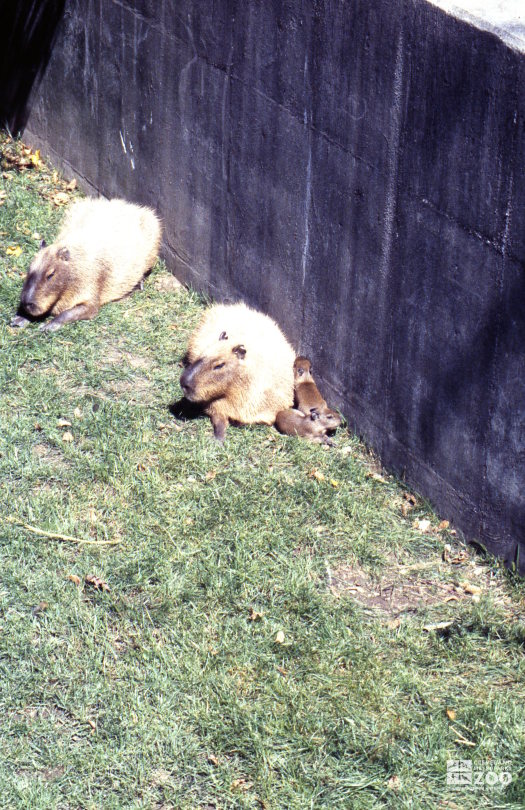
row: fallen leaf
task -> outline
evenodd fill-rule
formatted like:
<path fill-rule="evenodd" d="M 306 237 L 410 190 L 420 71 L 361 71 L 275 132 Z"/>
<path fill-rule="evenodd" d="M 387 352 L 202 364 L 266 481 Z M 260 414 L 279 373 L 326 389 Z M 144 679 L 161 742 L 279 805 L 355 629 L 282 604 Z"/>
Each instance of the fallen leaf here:
<path fill-rule="evenodd" d="M 80 419 L 83 417 L 83 413 L 79 406 L 74 409 L 74 417 L 78 419 Z"/>
<path fill-rule="evenodd" d="M 376 472 L 368 472 L 365 476 L 377 482 L 386 484 L 387 482 L 386 478 L 380 474 Z"/>
<path fill-rule="evenodd" d="M 284 632 L 281 630 L 277 632 L 275 639 L 275 643 L 282 644 L 284 644 L 285 638 Z"/>
<path fill-rule="evenodd" d="M 340 482 L 334 479 L 330 479 L 330 483 L 333 488 L 339 488 L 340 484 Z"/>
<path fill-rule="evenodd" d="M 52 199 L 53 203 L 57 206 L 66 205 L 69 201 L 69 197 L 67 193 L 63 192 L 59 192 L 54 195 Z"/>
<path fill-rule="evenodd" d="M 322 472 L 315 468 L 315 469 L 311 470 L 308 474 L 310 478 L 313 478 L 320 482 L 325 480 L 325 476 Z"/>
<path fill-rule="evenodd" d="M 87 722 L 90 727 L 94 730 L 96 730 L 96 722 L 91 719 L 87 718 Z"/>
<path fill-rule="evenodd" d="M 388 780 L 387 785 L 389 789 L 394 791 L 397 792 L 400 790 L 401 786 L 401 782 L 400 778 L 396 775 L 394 775 Z"/>
<path fill-rule="evenodd" d="M 72 423 L 66 419 L 60 418 L 57 422 L 57 426 L 60 427 L 71 427 Z"/>
<path fill-rule="evenodd" d="M 468 594 L 475 595 L 481 594 L 482 588 L 478 586 L 465 581 L 465 582 L 460 583 L 461 587 L 463 588 L 464 592 Z"/>
<path fill-rule="evenodd" d="M 211 754 L 209 754 L 208 757 L 208 761 L 212 764 L 216 766 L 220 765 L 219 764 L 219 760 L 215 755 Z"/>
<path fill-rule="evenodd" d="M 82 583 L 80 577 L 74 574 L 69 574 L 67 578 L 76 585 L 78 586 Z"/>
<path fill-rule="evenodd" d="M 387 622 L 387 627 L 390 629 L 396 629 L 400 626 L 401 622 L 400 618 L 396 618 Z"/>
<path fill-rule="evenodd" d="M 67 443 L 70 443 L 74 441 L 74 438 L 71 432 L 67 431 L 65 432 L 64 432 L 62 436 L 62 440 Z"/>
<path fill-rule="evenodd" d="M 207 472 L 205 478 L 209 481 L 215 479 L 216 475 L 217 475 L 217 471 L 213 470 L 211 470 Z"/>
<path fill-rule="evenodd" d="M 38 148 L 35 153 L 30 153 L 30 160 L 32 165 L 38 168 L 40 168 L 43 164 L 43 163 L 40 156 L 40 151 Z"/>
<path fill-rule="evenodd" d="M 449 719 L 453 721 L 454 720 L 456 719 L 456 711 L 452 709 L 446 709 L 446 714 Z"/>
<path fill-rule="evenodd" d="M 95 575 L 87 575 L 85 578 L 85 582 L 89 585 L 96 589 L 109 592 L 110 588 L 105 581 Z"/>
<path fill-rule="evenodd" d="M 76 189 L 78 184 L 76 178 L 73 178 L 68 184 L 67 182 L 66 188 L 67 190 L 72 191 Z"/>
<path fill-rule="evenodd" d="M 446 629 L 452 625 L 454 621 L 446 621 L 435 624 L 430 625 L 426 625 L 422 627 L 423 630 L 428 632 Z"/>
<path fill-rule="evenodd" d="M 444 546 L 442 556 L 443 561 L 447 562 L 451 564 L 456 565 L 464 563 L 468 561 L 469 557 L 468 553 L 464 550 L 459 550 L 453 557 L 453 551 L 451 545 L 447 543 Z"/>
<path fill-rule="evenodd" d="M 48 607 L 48 603 L 44 601 L 40 601 L 39 604 L 34 607 L 33 606 L 32 613 L 33 615 L 37 615 L 45 611 Z"/>
<path fill-rule="evenodd" d="M 438 530 L 444 530 L 448 529 L 450 524 L 448 520 L 442 520 L 438 525 Z"/>
<path fill-rule="evenodd" d="M 244 792 L 249 791 L 254 784 L 250 782 L 241 777 L 232 781 L 231 786 L 232 790 L 240 790 Z"/>
<path fill-rule="evenodd" d="M 19 246 L 11 245 L 6 248 L 6 254 L 9 256 L 13 256 L 18 257 L 20 256 L 22 252 L 22 248 Z"/>
<path fill-rule="evenodd" d="M 288 671 L 283 668 L 284 667 L 278 666 L 277 667 L 277 671 L 284 677 L 286 677 L 288 675 Z"/>
<path fill-rule="evenodd" d="M 262 613 L 257 611 L 252 607 L 250 610 L 249 619 L 249 620 L 253 622 L 261 620 L 263 615 Z"/>
<path fill-rule="evenodd" d="M 421 520 L 416 519 L 413 523 L 412 526 L 417 529 L 423 533 L 429 533 L 431 526 L 431 522 L 427 519 L 419 519 Z"/>
<path fill-rule="evenodd" d="M 34 425 L 34 429 L 38 431 L 42 431 L 42 427 L 39 422 L 35 422 Z"/>

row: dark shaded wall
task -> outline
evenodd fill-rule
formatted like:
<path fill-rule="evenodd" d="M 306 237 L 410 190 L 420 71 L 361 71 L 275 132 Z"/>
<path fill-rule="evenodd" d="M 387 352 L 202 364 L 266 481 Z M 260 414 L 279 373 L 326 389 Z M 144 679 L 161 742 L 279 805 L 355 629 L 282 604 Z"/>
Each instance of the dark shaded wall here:
<path fill-rule="evenodd" d="M 421 0 L 358 0 L 70 0 L 42 83 L 35 95 L 25 138 L 105 195 L 120 195 L 156 206 L 165 222 L 165 257 L 179 278 L 220 298 L 242 298 L 274 315 L 300 351 L 312 357 L 326 394 L 383 458 L 473 539 L 478 539 L 511 562 L 522 547 L 521 570 L 525 565 L 525 57 L 491 35 L 448 16 Z"/>
<path fill-rule="evenodd" d="M 30 95 L 36 92 L 47 65 L 53 46 L 58 27 L 64 11 L 65 0 L 0 0 L 0 125 L 13 132 L 23 129 L 27 122 Z"/>

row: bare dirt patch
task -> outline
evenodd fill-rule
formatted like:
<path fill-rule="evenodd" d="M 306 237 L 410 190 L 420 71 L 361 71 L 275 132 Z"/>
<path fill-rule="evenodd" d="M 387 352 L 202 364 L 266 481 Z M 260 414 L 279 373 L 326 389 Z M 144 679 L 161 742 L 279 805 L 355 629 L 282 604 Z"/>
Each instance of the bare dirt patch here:
<path fill-rule="evenodd" d="M 106 383 L 104 387 L 108 393 L 119 395 L 131 395 L 129 401 L 132 402 L 136 401 L 143 402 L 151 402 L 153 398 L 153 383 L 145 378 L 138 377 L 131 380 L 117 380 Z"/>
<path fill-rule="evenodd" d="M 493 602 L 510 615 L 515 616 L 523 612 L 524 605 L 517 606 L 506 590 L 503 575 L 482 562 L 475 551 L 460 544 L 445 544 L 441 558 L 433 557 L 404 565 L 392 555 L 384 576 L 373 577 L 357 565 L 343 564 L 332 570 L 327 569 L 327 584 L 331 594 L 337 598 L 345 596 L 353 599 L 365 608 L 392 616 L 434 605 L 469 600 L 476 602 L 489 593 Z"/>
<path fill-rule="evenodd" d="M 375 579 L 357 567 L 343 565 L 330 572 L 328 585 L 331 592 L 335 597 L 349 596 L 365 607 L 393 615 L 408 611 L 414 611 L 425 606 L 468 598 L 468 594 L 462 588 L 451 583 L 446 583 L 435 580 L 422 578 L 403 577 L 401 573 Z"/>
<path fill-rule="evenodd" d="M 112 346 L 107 349 L 104 353 L 104 365 L 113 365 L 125 363 L 134 369 L 149 369 L 151 366 L 151 361 L 144 356 L 124 351 L 118 347 Z"/>
<path fill-rule="evenodd" d="M 33 454 L 42 462 L 58 467 L 66 467 L 67 463 L 59 449 L 43 444 L 35 444 L 32 449 Z"/>

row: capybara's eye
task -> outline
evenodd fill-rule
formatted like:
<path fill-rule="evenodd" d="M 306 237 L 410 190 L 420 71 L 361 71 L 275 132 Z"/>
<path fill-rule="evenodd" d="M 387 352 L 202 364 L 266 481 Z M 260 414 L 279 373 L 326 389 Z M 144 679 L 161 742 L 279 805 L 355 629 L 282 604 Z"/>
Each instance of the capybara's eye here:
<path fill-rule="evenodd" d="M 46 275 L 46 279 L 50 279 L 55 273 L 55 269 L 53 267 Z"/>
<path fill-rule="evenodd" d="M 214 370 L 218 370 L 224 367 L 225 365 L 224 361 L 223 363 L 216 364 L 213 368 Z"/>

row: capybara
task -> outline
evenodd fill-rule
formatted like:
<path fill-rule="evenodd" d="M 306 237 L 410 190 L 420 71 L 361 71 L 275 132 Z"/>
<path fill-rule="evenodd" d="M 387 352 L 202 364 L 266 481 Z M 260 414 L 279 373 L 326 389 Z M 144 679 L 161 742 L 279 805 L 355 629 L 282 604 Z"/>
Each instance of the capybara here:
<path fill-rule="evenodd" d="M 296 409 L 291 408 L 277 412 L 275 424 L 277 429 L 282 433 L 287 435 L 303 437 L 317 443 L 332 444 L 327 435 L 337 427 L 337 424 L 332 424 L 333 420 L 331 413 L 319 413 L 314 409 L 308 416 Z"/>
<path fill-rule="evenodd" d="M 157 256 L 161 232 L 160 222 L 153 210 L 120 200 L 88 199 L 74 202 L 67 212 L 56 240 L 49 247 L 42 241 L 40 249 L 31 263 L 22 289 L 19 312 L 11 322 L 12 326 L 25 327 L 31 320 L 25 315 L 36 318 L 50 314 L 54 318 L 41 325 L 41 329 L 55 331 L 65 323 L 95 317 L 101 305 L 121 298 L 140 285 L 145 274 L 152 268 Z"/>
<path fill-rule="evenodd" d="M 331 423 L 331 429 L 334 430 L 341 425 L 341 417 L 337 412 L 329 407 L 319 391 L 313 377 L 311 363 L 308 358 L 299 355 L 294 362 L 294 383 L 295 405 L 297 409 L 306 415 L 316 412 L 324 415 L 326 421 Z"/>
<path fill-rule="evenodd" d="M 190 338 L 186 355 L 187 366 L 179 379 L 187 401 L 201 403 L 204 411 L 211 419 L 215 437 L 223 442 L 229 421 L 243 424 L 258 423 L 273 424 L 278 411 L 293 405 L 293 364 L 295 353 L 277 324 L 270 317 L 239 302 L 232 305 L 215 305 L 207 310 Z"/>

